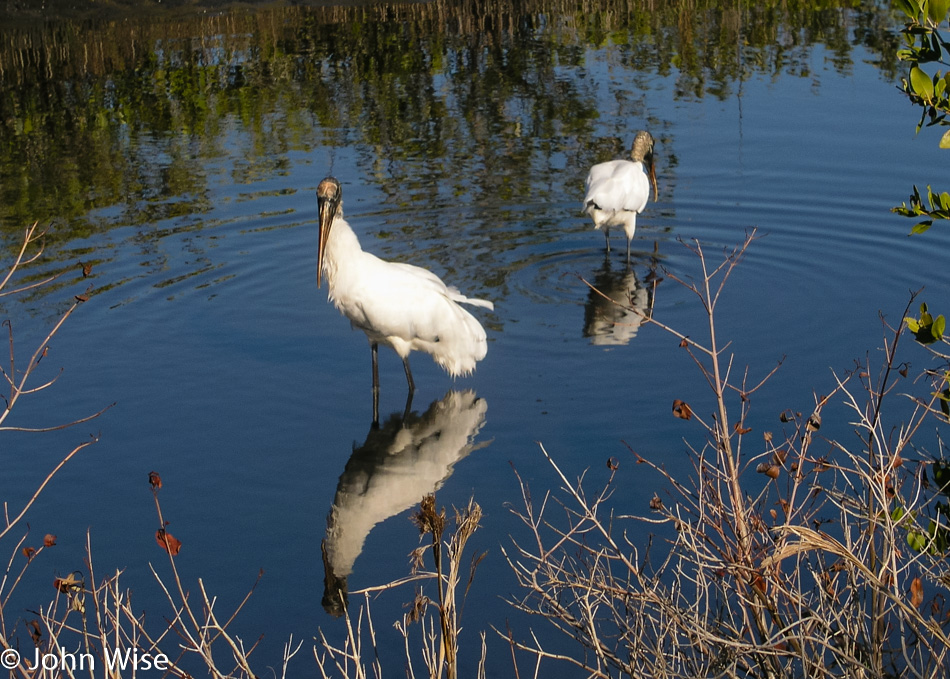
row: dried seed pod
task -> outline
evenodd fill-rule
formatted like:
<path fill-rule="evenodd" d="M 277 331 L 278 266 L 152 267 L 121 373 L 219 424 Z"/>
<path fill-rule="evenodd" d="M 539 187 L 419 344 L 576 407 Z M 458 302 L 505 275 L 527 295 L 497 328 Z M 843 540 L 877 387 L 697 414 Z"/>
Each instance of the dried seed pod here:
<path fill-rule="evenodd" d="M 673 403 L 673 414 L 678 418 L 688 420 L 693 416 L 690 408 L 686 403 L 676 398 Z"/>
<path fill-rule="evenodd" d="M 148 477 L 149 483 L 153 490 L 158 490 L 162 488 L 162 481 L 160 476 L 158 472 L 150 471 Z"/>

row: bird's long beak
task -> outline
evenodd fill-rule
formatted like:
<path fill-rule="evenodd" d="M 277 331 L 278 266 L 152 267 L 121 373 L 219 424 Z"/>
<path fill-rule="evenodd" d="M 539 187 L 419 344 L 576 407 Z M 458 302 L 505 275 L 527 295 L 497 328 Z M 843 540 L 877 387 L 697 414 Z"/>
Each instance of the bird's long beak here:
<path fill-rule="evenodd" d="M 337 211 L 338 199 L 334 197 L 329 197 L 318 195 L 319 235 L 318 245 L 317 278 L 318 288 L 321 286 L 323 262 L 326 246 L 331 227 Z"/>
<path fill-rule="evenodd" d="M 655 174 L 655 169 L 652 151 L 646 158 L 649 169 L 649 177 L 654 190 L 654 202 L 658 201 L 658 191 L 657 182 Z"/>

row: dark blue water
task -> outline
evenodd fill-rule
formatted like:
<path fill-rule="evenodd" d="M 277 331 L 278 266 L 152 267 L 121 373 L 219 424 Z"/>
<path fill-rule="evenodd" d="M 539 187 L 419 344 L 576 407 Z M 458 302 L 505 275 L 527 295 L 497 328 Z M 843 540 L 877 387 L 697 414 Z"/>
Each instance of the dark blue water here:
<path fill-rule="evenodd" d="M 237 627 L 246 641 L 265 633 L 260 666 L 275 665 L 288 633 L 308 642 L 319 628 L 338 634 L 339 622 L 324 612 L 321 544 L 338 488 L 359 483 L 370 489 L 353 515 L 382 520 L 352 529 L 366 536 L 347 580 L 351 591 L 405 576 L 418 535 L 394 489 L 438 487 L 438 504 L 461 507 L 473 496 L 486 513 L 470 550 L 486 552 L 464 613 L 463 658 L 475 660 L 478 630 L 511 622 L 522 633 L 530 626 L 501 600 L 515 590 L 499 547 L 529 536 L 508 509 L 521 503 L 515 468 L 538 499 L 559 484 L 538 450 L 541 443 L 572 479 L 585 472 L 592 488 L 606 479 L 608 458 L 619 460 L 616 511 L 640 513 L 661 482 L 634 464 L 630 448 L 679 472 L 689 471 L 684 439 L 701 446 L 701 430 L 669 413 L 676 397 L 707 413 L 713 402 L 695 367 L 674 338 L 654 326 L 597 336 L 588 281 L 635 289 L 662 322 L 702 340 L 706 322 L 694 296 L 672 278 L 699 278 L 699 261 L 679 241 L 699 241 L 713 264 L 754 228 L 759 237 L 727 284 L 717 311 L 721 343 L 730 340 L 737 375 L 748 365 L 754 383 L 784 357 L 782 368 L 751 402 L 755 431 L 780 430 L 783 409 L 809 411 L 854 359 L 877 354 L 883 338 L 879 312 L 896 325 L 912 289 L 935 306 L 947 300 L 950 286 L 938 267 L 950 253 L 946 228 L 909 238 L 911 223 L 888 212 L 917 185 L 936 182 L 933 169 L 943 160 L 932 134 L 914 135 L 915 111 L 856 47 L 851 68 L 836 71 L 824 49 L 813 48 L 807 77 L 755 74 L 724 99 L 676 97 L 677 76 L 640 72 L 618 59 L 625 47 L 586 48 L 584 73 L 564 67 L 556 77 L 588 87 L 599 115 L 588 133 L 626 146 L 641 126 L 656 136 L 660 200 L 649 205 L 639 223 L 631 272 L 625 269 L 620 238 L 610 254 L 579 209 L 587 167 L 577 164 L 579 140 L 566 132 L 527 140 L 535 155 L 529 194 L 507 195 L 504 162 L 493 170 L 489 188 L 467 175 L 473 161 L 460 156 L 454 187 L 433 184 L 433 161 L 424 155 L 398 160 L 398 173 L 369 144 L 327 145 L 354 133 L 313 123 L 308 139 L 276 157 L 255 157 L 252 134 L 235 115 L 220 119 L 218 160 L 202 167 L 208 191 L 182 213 L 142 226 L 124 226 L 126 209 L 103 209 L 87 217 L 111 228 L 61 247 L 98 262 L 90 280 L 75 279 L 56 293 L 7 306 L 25 346 L 89 280 L 98 290 L 58 335 L 46 363 L 65 372 L 45 394 L 18 405 L 17 424 L 33 426 L 79 417 L 115 401 L 116 406 L 94 422 L 51 434 L 10 434 L 3 451 L 17 462 L 4 472 L 5 498 L 23 498 L 69 447 L 96 433 L 101 440 L 58 474 L 30 514 L 31 539 L 55 532 L 60 543 L 20 589 L 47 587 L 53 575 L 81 569 L 87 528 L 98 572 L 124 569 L 123 577 L 150 616 L 167 614 L 148 565 L 168 573 L 153 536 L 157 521 L 147 482 L 148 471 L 160 471 L 165 486 L 159 495 L 169 530 L 185 544 L 177 562 L 187 583 L 202 577 L 225 611 L 238 602 L 263 568 L 263 578 Z M 421 419 L 472 391 L 481 403 L 459 454 L 416 450 L 418 466 L 387 463 L 387 446 L 371 446 L 370 348 L 316 287 L 316 184 L 331 171 L 343 184 L 345 213 L 368 251 L 429 268 L 469 295 L 492 299 L 495 312 L 475 311 L 489 333 L 489 353 L 471 378 L 452 380 L 422 354 L 411 359 L 417 385 L 412 409 Z M 402 414 L 407 394 L 402 365 L 392 352 L 380 350 L 381 420 Z M 408 589 L 379 598 L 374 616 L 384 657 L 401 663 L 400 643 L 390 626 L 412 594 Z M 489 633 L 490 666 L 509 672 L 507 645 Z M 841 407 L 825 417 L 830 429 L 846 437 L 848 413 Z M 144 157 L 168 142 L 143 136 L 133 142 Z M 355 448 L 368 448 L 371 457 L 347 467 Z M 266 123 L 279 129 L 286 115 L 278 107 Z M 460 414 L 438 426 L 459 426 Z M 652 269 L 663 281 L 649 284 Z"/>

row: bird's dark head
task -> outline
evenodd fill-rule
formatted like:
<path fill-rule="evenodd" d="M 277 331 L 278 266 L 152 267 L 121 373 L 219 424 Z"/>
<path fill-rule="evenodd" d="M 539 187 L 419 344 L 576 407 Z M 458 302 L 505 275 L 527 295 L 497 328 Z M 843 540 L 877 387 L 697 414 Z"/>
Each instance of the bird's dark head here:
<path fill-rule="evenodd" d="M 631 159 L 635 162 L 642 162 L 647 169 L 648 175 L 654 191 L 654 201 L 658 200 L 658 191 L 655 173 L 654 162 L 654 148 L 655 140 L 649 132 L 642 130 L 636 132 L 631 150 Z"/>
<path fill-rule="evenodd" d="M 316 193 L 317 197 L 319 222 L 317 276 L 318 288 L 321 284 L 323 261 L 326 245 L 333 222 L 336 217 L 342 215 L 342 190 L 339 181 L 333 177 L 326 177 L 319 185 Z"/>

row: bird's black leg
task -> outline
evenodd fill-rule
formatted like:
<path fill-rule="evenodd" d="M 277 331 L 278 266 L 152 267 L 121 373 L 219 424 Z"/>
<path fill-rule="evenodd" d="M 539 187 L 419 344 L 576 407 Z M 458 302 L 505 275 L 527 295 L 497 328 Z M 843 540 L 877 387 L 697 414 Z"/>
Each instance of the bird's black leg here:
<path fill-rule="evenodd" d="M 410 366 L 408 361 L 408 357 L 403 358 L 405 373 L 407 378 L 409 390 L 410 395 L 414 393 L 415 387 L 413 378 L 411 372 Z"/>
<path fill-rule="evenodd" d="M 379 388 L 378 365 L 378 344 L 374 342 L 371 343 L 372 365 L 372 382 L 374 391 L 378 392 Z"/>
<path fill-rule="evenodd" d="M 407 356 L 403 361 L 409 389 L 408 388 L 407 400 L 404 411 L 403 419 L 403 423 L 406 423 L 408 417 L 411 411 L 412 403 L 415 388 Z"/>
<path fill-rule="evenodd" d="M 610 251 L 609 229 L 604 229 L 606 247 L 606 251 L 609 253 Z"/>
<path fill-rule="evenodd" d="M 373 425 L 378 426 L 379 419 L 378 415 L 379 393 L 378 360 L 378 346 L 376 342 L 371 343 L 372 365 L 372 371 L 373 385 L 372 389 L 373 399 Z"/>
<path fill-rule="evenodd" d="M 404 410 L 403 419 L 403 424 L 406 425 L 409 416 L 411 412 L 412 405 L 413 399 L 413 393 L 411 390 L 407 395 L 407 399 Z"/>

